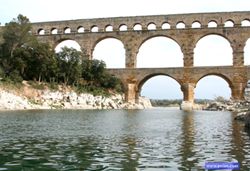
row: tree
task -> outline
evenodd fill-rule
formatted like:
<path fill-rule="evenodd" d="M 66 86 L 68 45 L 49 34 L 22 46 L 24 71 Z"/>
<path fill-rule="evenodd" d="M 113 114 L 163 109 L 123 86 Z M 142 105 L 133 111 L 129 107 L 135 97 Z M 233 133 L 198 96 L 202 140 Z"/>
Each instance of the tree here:
<path fill-rule="evenodd" d="M 58 72 L 58 69 L 57 62 L 54 50 L 52 50 L 48 44 L 44 43 L 36 43 L 38 44 L 34 44 L 32 48 L 29 49 L 30 55 L 31 57 L 27 59 L 28 65 L 27 69 L 25 73 L 25 79 L 31 80 L 29 79 L 31 79 L 39 81 L 49 81 L 52 77 L 55 78 Z"/>
<path fill-rule="evenodd" d="M 100 79 L 102 78 L 105 72 L 106 66 L 106 64 L 102 61 L 97 60 L 93 59 L 95 60 L 83 60 L 82 65 L 82 78 L 87 81 L 92 82 L 96 82 L 94 83 L 99 84 Z"/>
<path fill-rule="evenodd" d="M 81 77 L 81 63 L 84 56 L 85 55 L 81 52 L 73 48 L 63 47 L 61 51 L 57 53 L 57 57 L 59 69 L 59 78 L 62 78 L 64 83 L 67 85 L 68 84 L 73 84 L 78 83 L 78 82 Z"/>
<path fill-rule="evenodd" d="M 0 30 L 2 35 L 3 41 L 0 45 L 0 74 L 3 73 L 14 81 L 28 80 L 45 81 L 50 81 L 54 78 L 56 78 L 58 82 L 63 82 L 67 85 L 73 85 L 77 84 L 81 81 L 85 82 L 91 89 L 95 90 L 99 88 L 103 90 L 117 88 L 120 83 L 118 79 L 110 75 L 106 70 L 106 65 L 103 61 L 95 60 L 83 60 L 88 58 L 84 50 L 81 52 L 73 48 L 63 47 L 59 53 L 55 54 L 55 53 L 48 44 L 38 42 L 35 36 L 30 34 L 31 26 L 28 18 L 20 14 L 16 19 L 14 19 L 3 28 Z M 81 84 L 85 86 L 86 84 Z"/>
<path fill-rule="evenodd" d="M 104 61 L 96 60 L 83 60 L 82 65 L 82 78 L 88 82 L 88 85 L 92 86 L 101 87 L 107 89 L 114 89 L 120 92 L 122 91 L 122 86 L 121 81 L 117 78 L 109 74 L 106 69 L 106 65 Z"/>
<path fill-rule="evenodd" d="M 6 73 L 12 72 L 13 71 L 17 69 L 15 67 L 18 63 L 18 66 L 20 66 L 24 67 L 25 63 L 23 60 L 23 56 L 25 52 L 24 52 L 26 48 L 32 46 L 32 44 L 36 41 L 35 37 L 30 34 L 31 26 L 30 22 L 28 18 L 20 14 L 21 15 L 18 15 L 17 19 L 13 19 L 10 23 L 7 23 L 3 29 L 2 35 L 3 41 L 2 45 L 1 46 L 1 56 L 0 54 L 1 59 L 0 61 L 2 66 Z M 20 56 L 18 55 L 23 54 Z"/>

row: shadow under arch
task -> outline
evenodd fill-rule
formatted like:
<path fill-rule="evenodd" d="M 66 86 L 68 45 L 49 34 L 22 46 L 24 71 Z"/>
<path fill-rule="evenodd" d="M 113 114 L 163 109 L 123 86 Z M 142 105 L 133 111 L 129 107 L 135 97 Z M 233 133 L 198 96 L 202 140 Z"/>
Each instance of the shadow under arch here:
<path fill-rule="evenodd" d="M 153 73 L 155 74 L 151 74 L 146 76 L 142 79 L 139 81 L 137 88 L 137 92 L 138 96 L 137 98 L 140 96 L 143 85 L 149 80 L 154 77 L 161 76 L 167 76 L 165 77 L 169 78 L 175 82 L 179 85 L 180 91 L 182 94 L 182 100 L 183 98 L 183 94 L 181 90 L 181 81 L 177 79 L 173 76 L 163 73 Z"/>
<path fill-rule="evenodd" d="M 195 88 L 199 82 L 204 78 L 210 76 L 215 76 L 220 78 L 225 81 L 228 85 L 231 92 L 230 96 L 231 95 L 232 97 L 232 90 L 233 84 L 231 79 L 225 75 L 220 73 L 210 73 L 203 75 L 197 79 L 195 83 Z"/>
<path fill-rule="evenodd" d="M 103 60 L 106 64 L 108 69 L 109 68 L 125 68 L 126 58 L 126 53 L 124 44 L 122 40 L 114 36 L 105 36 L 98 39 L 93 43 L 92 59 L 94 59 Z M 111 54 L 104 54 L 106 53 L 113 53 Z M 105 42 L 105 41 L 109 41 L 110 42 Z M 101 46 L 105 46 L 105 48 L 103 47 Z M 100 46 L 100 47 L 98 46 L 99 44 Z M 102 53 L 99 52 L 102 51 Z M 113 54 L 116 53 L 115 55 Z"/>

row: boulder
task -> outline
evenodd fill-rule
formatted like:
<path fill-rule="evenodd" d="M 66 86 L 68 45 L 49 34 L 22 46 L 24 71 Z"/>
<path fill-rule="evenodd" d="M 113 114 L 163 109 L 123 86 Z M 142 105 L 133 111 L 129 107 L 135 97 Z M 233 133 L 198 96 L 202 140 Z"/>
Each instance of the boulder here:
<path fill-rule="evenodd" d="M 250 132 L 250 112 L 248 112 L 245 117 L 245 126 Z"/>
<path fill-rule="evenodd" d="M 236 117 L 233 119 L 241 121 L 245 121 L 247 114 L 247 112 L 241 112 L 239 113 L 238 113 Z"/>

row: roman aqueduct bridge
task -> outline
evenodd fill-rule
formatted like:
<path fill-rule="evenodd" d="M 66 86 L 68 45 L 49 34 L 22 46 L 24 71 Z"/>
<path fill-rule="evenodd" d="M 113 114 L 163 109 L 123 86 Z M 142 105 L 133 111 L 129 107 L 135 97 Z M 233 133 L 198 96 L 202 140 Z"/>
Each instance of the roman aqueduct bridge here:
<path fill-rule="evenodd" d="M 56 47 L 59 43 L 65 40 L 75 40 L 85 51 L 90 60 L 92 58 L 94 48 L 99 42 L 107 38 L 114 38 L 119 40 L 123 43 L 126 53 L 125 68 L 119 69 L 108 69 L 111 73 L 122 79 L 126 92 L 126 100 L 129 102 L 137 102 L 142 85 L 150 78 L 157 75 L 166 75 L 171 77 L 179 83 L 184 97 L 183 101 L 191 108 L 194 100 L 194 89 L 198 81 L 202 78 L 208 75 L 217 75 L 227 81 L 231 89 L 231 97 L 235 100 L 240 100 L 244 99 L 244 90 L 250 77 L 250 66 L 244 66 L 244 49 L 246 42 L 250 37 L 250 12 L 221 12 L 219 13 L 206 13 L 184 14 L 149 16 L 122 17 L 110 18 L 85 19 L 47 22 L 32 23 L 32 34 L 36 35 L 41 42 L 48 42 L 52 47 Z M 148 39 L 159 36 L 163 36 L 174 40 L 180 47 L 183 54 L 183 67 L 169 68 L 136 68 L 137 56 L 140 46 Z M 231 66 L 222 66 L 194 67 L 194 49 L 198 41 L 208 35 L 218 35 L 223 37 L 230 43 L 233 53 L 233 62 Z"/>

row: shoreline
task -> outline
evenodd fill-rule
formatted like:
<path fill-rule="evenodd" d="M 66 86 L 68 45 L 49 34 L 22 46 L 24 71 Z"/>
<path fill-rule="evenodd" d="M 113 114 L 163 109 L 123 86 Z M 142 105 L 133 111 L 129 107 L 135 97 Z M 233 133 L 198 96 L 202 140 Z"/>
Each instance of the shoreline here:
<path fill-rule="evenodd" d="M 0 86 L 0 111 L 15 110 L 41 110 L 46 109 L 44 110 L 57 109 L 77 109 L 92 110 L 97 109 L 95 110 L 106 109 L 140 109 L 151 108 L 152 106 L 149 99 L 143 98 L 145 97 L 140 97 L 139 104 L 133 103 L 127 103 L 124 99 L 124 95 L 118 94 L 114 94 L 108 97 L 102 96 L 95 96 L 91 94 L 87 93 L 77 93 L 71 89 L 66 88 L 64 87 L 58 90 L 51 90 L 47 89 L 41 90 L 35 89 L 23 82 L 21 89 L 16 89 L 7 87 Z"/>

